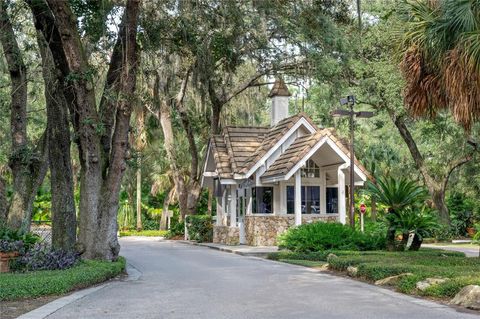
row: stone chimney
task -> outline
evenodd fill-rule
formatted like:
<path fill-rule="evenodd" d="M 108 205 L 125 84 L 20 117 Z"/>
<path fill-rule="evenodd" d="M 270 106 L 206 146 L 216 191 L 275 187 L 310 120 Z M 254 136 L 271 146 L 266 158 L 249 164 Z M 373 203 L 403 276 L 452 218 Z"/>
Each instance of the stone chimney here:
<path fill-rule="evenodd" d="M 268 96 L 272 99 L 271 114 L 271 125 L 272 127 L 282 120 L 289 116 L 288 108 L 289 110 L 289 97 L 291 94 L 288 89 L 283 79 L 279 78 L 275 82 L 273 87 Z"/>

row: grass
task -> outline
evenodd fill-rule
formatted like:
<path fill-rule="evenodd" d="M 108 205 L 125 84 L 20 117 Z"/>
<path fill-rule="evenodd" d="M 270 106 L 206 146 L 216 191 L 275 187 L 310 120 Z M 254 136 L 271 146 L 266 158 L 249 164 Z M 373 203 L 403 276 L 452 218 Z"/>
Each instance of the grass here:
<path fill-rule="evenodd" d="M 144 230 L 140 231 L 132 230 L 128 230 L 126 231 L 120 231 L 120 237 L 134 236 L 153 237 L 165 237 L 169 234 L 169 230 Z"/>
<path fill-rule="evenodd" d="M 126 261 L 122 256 L 116 262 L 90 260 L 82 261 L 77 265 L 71 268 L 64 270 L 40 271 L 21 273 L 10 273 L 0 274 L 0 301 L 33 298 L 48 295 L 55 295 L 64 294 L 73 290 L 87 287 L 110 279 L 118 275 L 124 271 Z"/>
<path fill-rule="evenodd" d="M 328 254 L 333 253 L 339 258 L 328 258 L 329 269 L 340 272 L 345 272 L 350 265 L 358 268 L 357 277 L 371 282 L 391 276 L 409 272 L 414 276 L 405 277 L 397 282 L 396 289 L 401 292 L 440 298 L 451 298 L 464 287 L 471 284 L 480 285 L 480 258 L 466 258 L 463 253 L 433 249 L 423 249 L 417 252 L 396 252 L 374 251 L 361 252 L 353 251 L 327 251 L 310 254 L 302 254 L 291 252 L 281 252 L 269 254 L 268 258 L 303 265 L 309 267 L 315 267 L 317 262 L 326 262 Z M 416 283 L 427 278 L 450 278 L 447 282 L 433 286 L 422 292 L 416 289 Z"/>

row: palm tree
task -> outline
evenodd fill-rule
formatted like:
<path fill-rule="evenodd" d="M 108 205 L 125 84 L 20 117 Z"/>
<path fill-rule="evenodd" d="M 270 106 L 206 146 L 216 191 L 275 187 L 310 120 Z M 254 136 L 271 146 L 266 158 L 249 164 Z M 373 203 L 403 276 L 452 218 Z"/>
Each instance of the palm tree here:
<path fill-rule="evenodd" d="M 406 81 L 405 96 L 405 103 L 411 114 L 415 116 L 433 116 L 441 109 L 449 109 L 457 122 L 468 131 L 474 123 L 480 119 L 480 0 L 405 0 L 402 12 L 405 22 L 402 26 L 403 38 L 401 42 L 403 58 L 401 66 Z"/>
<path fill-rule="evenodd" d="M 385 177 L 377 180 L 375 184 L 371 182 L 367 182 L 366 190 L 369 195 L 379 203 L 387 207 L 390 216 L 386 216 L 389 221 L 389 226 L 387 230 L 387 250 L 395 250 L 395 241 L 396 223 L 392 222 L 396 217 L 400 217 L 402 211 L 410 207 L 414 207 L 424 202 L 428 194 L 425 189 L 414 182 L 403 178 L 396 179 L 392 177 Z"/>

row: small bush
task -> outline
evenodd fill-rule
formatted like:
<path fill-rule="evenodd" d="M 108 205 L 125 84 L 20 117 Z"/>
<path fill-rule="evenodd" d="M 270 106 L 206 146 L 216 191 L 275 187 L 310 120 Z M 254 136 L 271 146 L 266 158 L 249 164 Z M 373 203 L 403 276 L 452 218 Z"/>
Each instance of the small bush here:
<path fill-rule="evenodd" d="M 31 248 L 37 243 L 41 240 L 40 236 L 32 233 L 23 233 L 17 230 L 15 230 L 5 227 L 0 227 L 0 251 L 8 252 L 13 251 L 17 251 L 22 252 L 27 251 Z"/>
<path fill-rule="evenodd" d="M 184 234 L 185 229 L 185 225 L 184 222 L 175 222 L 177 223 L 172 223 L 171 228 L 170 226 L 169 232 L 166 237 L 168 238 L 172 238 L 185 235 Z"/>
<path fill-rule="evenodd" d="M 38 244 L 36 247 L 28 251 L 16 260 L 12 265 L 12 269 L 18 271 L 26 271 L 49 270 L 62 270 L 73 267 L 79 261 L 79 253 L 72 251 L 67 251 L 56 249 L 52 249 Z"/>
<path fill-rule="evenodd" d="M 329 223 L 318 222 L 307 224 L 296 227 L 290 229 L 279 237 L 279 241 L 280 247 L 288 249 L 292 251 L 305 253 L 322 251 L 327 250 L 376 250 L 385 248 L 385 237 L 383 234 L 371 233 L 362 233 L 352 229 L 348 226 L 337 223 Z"/>
<path fill-rule="evenodd" d="M 210 215 L 194 215 L 190 216 L 186 216 L 186 220 L 189 238 L 196 241 L 201 242 L 211 242 L 213 238 L 213 228 L 212 219 Z"/>

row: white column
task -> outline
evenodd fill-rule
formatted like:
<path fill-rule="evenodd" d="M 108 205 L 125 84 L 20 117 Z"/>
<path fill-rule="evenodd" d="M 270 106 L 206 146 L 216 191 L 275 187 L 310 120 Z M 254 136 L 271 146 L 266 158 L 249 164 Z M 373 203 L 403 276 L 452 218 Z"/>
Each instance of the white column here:
<path fill-rule="evenodd" d="M 236 227 L 237 225 L 237 209 L 236 205 L 237 201 L 236 191 L 237 187 L 236 185 L 231 185 L 230 188 L 231 201 L 230 202 L 230 227 Z"/>
<path fill-rule="evenodd" d="M 339 219 L 340 223 L 345 224 L 346 224 L 346 202 L 345 181 L 345 175 L 342 169 L 343 165 L 338 168 L 338 209 Z"/>
<path fill-rule="evenodd" d="M 216 200 L 216 209 L 217 215 L 216 224 L 217 226 L 221 226 L 222 224 L 223 214 L 223 210 L 221 202 L 223 202 L 223 197 L 217 197 Z"/>
<path fill-rule="evenodd" d="M 280 209 L 279 213 L 282 214 L 282 215 L 287 213 L 286 210 L 286 187 L 285 182 L 281 181 L 280 183 L 279 181 L 279 193 Z"/>
<path fill-rule="evenodd" d="M 326 179 L 326 171 L 322 169 L 320 171 L 320 213 L 322 214 L 326 214 L 327 212 L 327 198 Z"/>
<path fill-rule="evenodd" d="M 295 198 L 294 205 L 295 221 L 295 225 L 300 225 L 302 224 L 301 203 L 301 170 L 299 169 L 295 174 Z"/>
<path fill-rule="evenodd" d="M 253 188 L 249 188 L 248 190 L 247 188 L 247 200 L 246 215 L 252 215 L 253 204 L 252 189 Z"/>
<path fill-rule="evenodd" d="M 221 226 L 226 226 L 227 208 L 226 204 L 227 202 L 227 192 L 226 187 L 222 193 L 221 202 L 222 209 L 221 222 Z"/>

